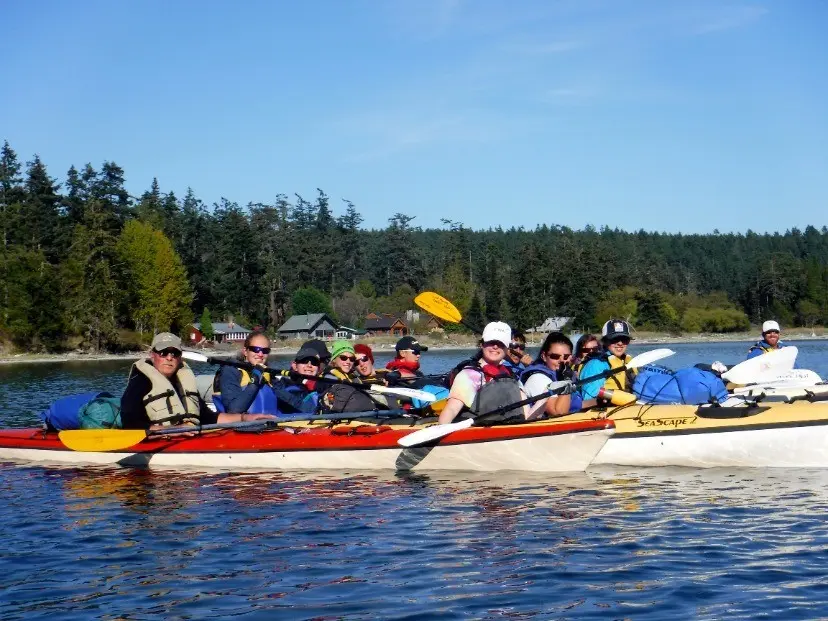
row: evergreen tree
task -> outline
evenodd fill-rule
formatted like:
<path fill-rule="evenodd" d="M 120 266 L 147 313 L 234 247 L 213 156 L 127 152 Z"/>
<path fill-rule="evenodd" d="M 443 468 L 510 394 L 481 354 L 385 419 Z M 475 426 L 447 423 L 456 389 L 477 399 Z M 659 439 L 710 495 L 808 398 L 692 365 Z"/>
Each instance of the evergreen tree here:
<path fill-rule="evenodd" d="M 205 307 L 200 318 L 200 330 L 206 340 L 211 341 L 214 339 L 215 335 L 214 328 L 211 319 L 211 315 L 209 309 Z"/>

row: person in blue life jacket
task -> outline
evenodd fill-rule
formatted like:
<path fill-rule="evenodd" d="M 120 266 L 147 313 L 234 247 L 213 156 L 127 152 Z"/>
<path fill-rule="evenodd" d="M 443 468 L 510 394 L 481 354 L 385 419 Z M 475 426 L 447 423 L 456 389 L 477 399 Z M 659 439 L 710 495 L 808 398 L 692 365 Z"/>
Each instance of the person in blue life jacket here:
<path fill-rule="evenodd" d="M 319 395 L 316 391 L 317 380 L 306 377 L 293 377 L 287 375 L 279 378 L 272 386 L 276 397 L 278 411 L 283 414 L 302 413 L 313 413 L 317 410 Z M 321 367 L 321 362 L 318 349 L 305 343 L 297 353 L 291 363 L 291 371 L 303 376 L 311 376 L 318 377 Z"/>
<path fill-rule="evenodd" d="M 241 362 L 245 362 L 252 366 L 251 370 L 227 366 L 221 367 L 214 383 L 214 401 L 223 411 L 231 413 L 253 412 L 258 413 L 273 413 L 277 411 L 275 395 L 272 387 L 273 379 L 265 369 L 268 357 L 271 351 L 269 338 L 261 331 L 253 331 L 245 339 L 241 352 Z"/>
<path fill-rule="evenodd" d="M 574 373 L 570 364 L 572 360 L 572 341 L 561 332 L 550 332 L 545 339 L 537 358 L 524 370 L 520 377 L 527 396 L 532 397 L 539 395 L 547 391 L 551 383 L 563 381 L 570 381 L 569 385 L 564 387 L 562 393 L 536 403 L 531 406 L 536 412 L 541 406 L 548 417 L 561 416 L 596 404 L 593 400 L 584 404 L 581 395 L 573 391 L 572 382 L 574 378 Z"/>
<path fill-rule="evenodd" d="M 577 377 L 581 377 L 581 371 L 584 365 L 590 358 L 599 356 L 601 353 L 601 345 L 598 337 L 591 333 L 587 333 L 580 336 L 575 346 L 571 365 L 575 372 Z"/>
<path fill-rule="evenodd" d="M 517 329 L 513 329 L 511 338 L 504 363 L 516 376 L 520 375 L 528 365 L 532 364 L 532 358 L 526 351 L 526 338 L 523 332 Z"/>
<path fill-rule="evenodd" d="M 209 409 L 199 394 L 194 374 L 182 358 L 181 338 L 171 333 L 165 332 L 154 335 L 148 360 L 142 359 L 133 364 L 124 394 L 121 399 L 121 421 L 123 429 L 156 429 L 172 425 L 193 425 L 236 422 L 272 418 L 268 415 L 216 413 Z"/>
<path fill-rule="evenodd" d="M 780 327 L 778 322 L 773 320 L 768 320 L 763 323 L 762 328 L 762 339 L 751 346 L 748 351 L 747 360 L 786 346 L 780 339 Z"/>
<path fill-rule="evenodd" d="M 633 358 L 625 352 L 632 338 L 630 325 L 627 321 L 620 319 L 611 319 L 602 326 L 602 340 L 603 352 L 599 355 L 592 357 L 580 368 L 580 380 L 616 369 L 623 369 L 604 378 L 600 378 L 589 382 L 581 386 L 580 392 L 584 400 L 599 399 L 615 403 L 617 398 L 619 404 L 626 401 L 627 397 L 635 398 L 630 392 L 635 374 L 635 370 L 622 368 Z M 612 398 L 616 392 L 616 399 Z"/>

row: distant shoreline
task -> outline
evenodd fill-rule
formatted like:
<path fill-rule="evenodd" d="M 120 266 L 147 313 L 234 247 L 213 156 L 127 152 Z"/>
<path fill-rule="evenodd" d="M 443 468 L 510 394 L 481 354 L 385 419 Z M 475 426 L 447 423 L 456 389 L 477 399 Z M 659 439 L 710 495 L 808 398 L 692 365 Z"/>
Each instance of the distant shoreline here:
<path fill-rule="evenodd" d="M 116 354 L 71 352 L 54 354 L 26 353 L 8 354 L 0 354 L 0 366 L 22 364 L 79 362 L 93 362 L 127 360 L 134 360 L 140 358 L 144 352 L 136 351 Z M 728 335 L 722 334 L 688 335 L 674 336 L 663 334 L 647 334 L 634 338 L 633 345 L 694 344 L 739 342 L 750 343 L 758 341 L 759 336 L 743 333 Z M 429 337 L 422 337 L 423 345 L 429 346 L 429 351 L 452 351 L 474 349 L 476 341 L 471 338 L 464 342 L 440 343 Z M 813 334 L 794 331 L 784 334 L 783 341 L 815 341 L 828 340 L 828 334 Z M 393 352 L 395 340 L 386 340 L 381 342 L 359 341 L 370 345 L 378 353 L 387 354 Z M 287 346 L 273 348 L 272 355 L 277 356 L 291 355 L 297 352 L 301 342 Z M 231 357 L 237 355 L 239 350 L 208 350 L 193 350 L 214 357 Z M 533 335 L 529 335 L 529 347 L 538 347 L 542 339 L 533 339 Z"/>

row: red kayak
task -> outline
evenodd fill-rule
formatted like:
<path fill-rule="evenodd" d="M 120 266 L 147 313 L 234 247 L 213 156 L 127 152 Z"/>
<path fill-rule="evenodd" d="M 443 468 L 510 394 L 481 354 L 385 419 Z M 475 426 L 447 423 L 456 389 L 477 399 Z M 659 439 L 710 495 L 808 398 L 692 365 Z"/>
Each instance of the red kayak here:
<path fill-rule="evenodd" d="M 55 433 L 37 429 L 12 429 L 0 431 L 0 459 L 75 464 L 109 464 L 190 468 L 218 468 L 228 470 L 261 469 L 313 469 L 476 470 L 482 471 L 513 470 L 547 472 L 584 471 L 616 429 L 612 420 L 592 420 L 572 422 L 547 421 L 488 427 L 472 427 L 456 431 L 426 445 L 404 448 L 396 444 L 399 439 L 423 427 L 354 422 L 349 424 L 316 422 L 283 424 L 273 429 L 253 431 L 222 429 L 191 435 L 150 435 L 126 449 L 79 451 L 68 448 Z"/>

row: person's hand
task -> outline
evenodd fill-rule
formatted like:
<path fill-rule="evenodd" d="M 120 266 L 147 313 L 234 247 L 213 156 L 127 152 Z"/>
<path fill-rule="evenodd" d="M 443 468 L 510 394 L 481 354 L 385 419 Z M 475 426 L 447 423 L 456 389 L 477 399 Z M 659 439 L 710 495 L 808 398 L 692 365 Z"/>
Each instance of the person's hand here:
<path fill-rule="evenodd" d="M 522 357 L 520 359 L 520 363 L 521 363 L 527 366 L 531 365 L 533 361 L 533 359 L 530 354 L 524 353 Z"/>
<path fill-rule="evenodd" d="M 712 370 L 720 375 L 724 373 L 728 370 L 726 365 L 719 361 L 714 361 L 711 365 Z"/>
<path fill-rule="evenodd" d="M 387 373 L 386 372 L 385 377 L 387 383 L 399 381 L 401 378 L 401 373 L 398 371 L 391 371 Z"/>
<path fill-rule="evenodd" d="M 251 371 L 251 375 L 252 383 L 256 384 L 257 386 L 261 387 L 264 382 L 264 376 L 263 378 L 264 371 L 264 367 L 255 366 Z"/>
<path fill-rule="evenodd" d="M 552 393 L 558 395 L 570 395 L 574 390 L 574 383 L 570 380 L 563 380 L 561 381 L 553 382 L 549 384 L 548 390 Z"/>
<path fill-rule="evenodd" d="M 262 420 L 278 420 L 277 416 L 270 414 L 255 414 L 245 413 L 242 417 L 242 421 L 244 422 Z"/>
<path fill-rule="evenodd" d="M 557 375 L 559 379 L 564 380 L 572 380 L 574 377 L 574 372 L 571 366 L 566 365 L 562 365 L 557 371 Z"/>

